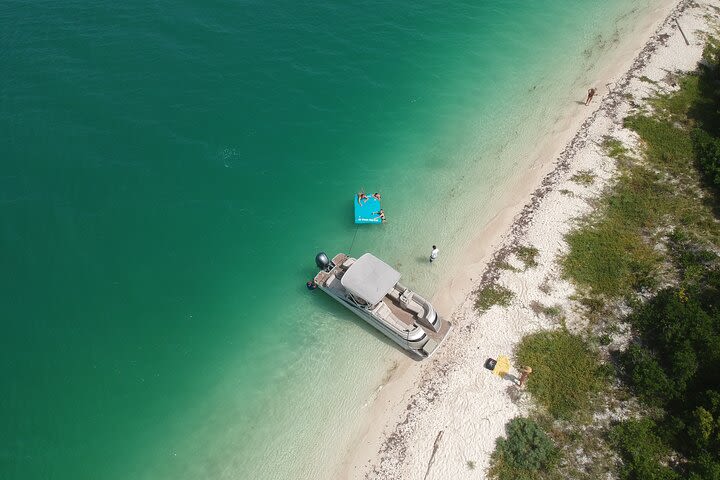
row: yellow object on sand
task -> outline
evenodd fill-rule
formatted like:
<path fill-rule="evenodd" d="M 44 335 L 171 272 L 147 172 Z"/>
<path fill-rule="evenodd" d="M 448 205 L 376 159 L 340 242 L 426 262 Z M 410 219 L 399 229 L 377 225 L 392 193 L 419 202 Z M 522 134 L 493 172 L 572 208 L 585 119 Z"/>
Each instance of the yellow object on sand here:
<path fill-rule="evenodd" d="M 503 377 L 510 372 L 510 363 L 508 357 L 504 356 L 499 356 L 497 360 L 496 364 L 493 370 L 493 373 L 501 377 Z"/>

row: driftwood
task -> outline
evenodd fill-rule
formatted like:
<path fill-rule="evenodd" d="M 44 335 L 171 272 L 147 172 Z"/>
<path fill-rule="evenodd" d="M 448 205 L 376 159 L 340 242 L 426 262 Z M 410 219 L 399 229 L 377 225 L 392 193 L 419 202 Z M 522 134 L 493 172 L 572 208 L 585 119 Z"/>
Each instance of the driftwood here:
<path fill-rule="evenodd" d="M 426 480 L 430 472 L 431 467 L 434 461 L 435 456 L 439 446 L 444 431 L 441 430 L 438 434 L 435 440 L 433 448 L 433 451 L 429 461 L 425 476 L 424 475 L 424 480 Z"/>
<path fill-rule="evenodd" d="M 687 45 L 689 46 L 690 45 L 688 40 L 677 19 L 678 18 L 674 18 L 675 22 L 686 44 Z"/>

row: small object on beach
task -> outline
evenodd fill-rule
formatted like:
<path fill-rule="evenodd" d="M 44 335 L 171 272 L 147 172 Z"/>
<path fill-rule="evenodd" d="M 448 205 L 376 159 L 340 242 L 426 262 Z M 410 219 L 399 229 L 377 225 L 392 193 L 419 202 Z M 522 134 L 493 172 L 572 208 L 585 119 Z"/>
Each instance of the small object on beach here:
<path fill-rule="evenodd" d="M 585 104 L 586 106 L 589 105 L 597 90 L 593 87 L 592 87 L 588 90 L 587 97 Z"/>
<path fill-rule="evenodd" d="M 492 358 L 489 358 L 485 361 L 484 366 L 485 368 L 491 371 L 493 371 L 495 367 L 497 362 L 496 360 Z"/>
<path fill-rule="evenodd" d="M 444 431 L 441 430 L 438 434 L 435 440 L 433 447 L 433 451 L 431 455 L 425 475 L 424 480 L 426 480 L 430 472 L 430 470 L 433 464 L 435 456 L 439 447 Z"/>
<path fill-rule="evenodd" d="M 497 360 L 496 364 L 493 370 L 493 373 L 502 378 L 509 373 L 510 368 L 510 364 L 508 356 L 499 356 Z"/>
<path fill-rule="evenodd" d="M 317 283 L 313 280 L 306 282 L 306 288 L 307 286 L 308 290 L 313 290 L 317 288 L 318 287 Z"/>
<path fill-rule="evenodd" d="M 529 376 L 532 372 L 532 368 L 528 366 L 525 366 L 520 370 L 521 374 L 519 380 L 519 388 L 523 388 Z"/>

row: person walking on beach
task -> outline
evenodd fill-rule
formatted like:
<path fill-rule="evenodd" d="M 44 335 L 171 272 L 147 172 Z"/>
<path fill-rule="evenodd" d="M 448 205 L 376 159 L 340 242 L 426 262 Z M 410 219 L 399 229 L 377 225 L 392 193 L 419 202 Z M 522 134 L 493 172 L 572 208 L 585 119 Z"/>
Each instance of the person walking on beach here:
<path fill-rule="evenodd" d="M 529 376 L 532 372 L 532 368 L 528 366 L 524 367 L 520 370 L 521 374 L 519 380 L 519 388 L 523 388 Z"/>
<path fill-rule="evenodd" d="M 586 107 L 590 103 L 594 96 L 597 91 L 594 87 L 593 87 L 588 90 L 587 97 L 585 103 Z"/>
<path fill-rule="evenodd" d="M 437 258 L 439 251 L 435 245 L 433 245 L 429 260 L 431 263 Z"/>

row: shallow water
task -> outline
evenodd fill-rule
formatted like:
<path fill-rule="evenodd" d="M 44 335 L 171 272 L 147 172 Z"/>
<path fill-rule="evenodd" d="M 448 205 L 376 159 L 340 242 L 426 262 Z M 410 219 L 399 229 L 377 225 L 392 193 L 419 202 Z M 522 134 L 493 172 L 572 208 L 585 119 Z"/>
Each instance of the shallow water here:
<path fill-rule="evenodd" d="M 3 156 L 0 178 L 0 300 L 3 309 L 0 342 L 0 476 L 10 479 L 327 478 L 326 466 L 340 455 L 381 378 L 403 354 L 394 345 L 318 291 L 309 294 L 303 284 L 314 274 L 315 252 L 372 251 L 402 271 L 406 283 L 427 295 L 470 236 L 492 213 L 488 206 L 528 162 L 524 155 L 562 110 L 583 97 L 594 63 L 652 2 L 568 0 L 455 2 L 361 1 L 345 5 L 322 1 L 102 2 L 8 1 L 0 7 L 0 146 Z M 352 223 L 352 196 L 360 189 L 382 192 L 388 224 L 357 227 Z M 440 260 L 430 267 L 426 259 L 432 244 L 440 246 Z"/>

